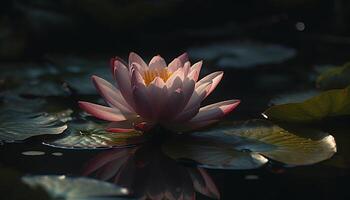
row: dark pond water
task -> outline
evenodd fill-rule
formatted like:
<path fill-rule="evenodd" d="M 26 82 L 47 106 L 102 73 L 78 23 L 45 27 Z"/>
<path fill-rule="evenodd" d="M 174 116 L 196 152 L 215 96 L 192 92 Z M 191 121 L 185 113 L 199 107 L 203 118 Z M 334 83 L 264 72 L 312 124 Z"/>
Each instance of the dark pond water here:
<path fill-rule="evenodd" d="M 346 199 L 350 196 L 348 183 L 349 179 L 350 145 L 348 118 L 327 119 L 312 126 L 333 135 L 337 143 L 337 153 L 331 158 L 313 165 L 288 167 L 282 163 L 271 159 L 264 165 L 256 169 L 205 169 L 199 169 L 191 162 L 177 162 L 163 154 L 157 143 L 127 148 L 86 150 L 59 148 L 43 145 L 42 141 L 52 141 L 61 137 L 52 135 L 38 136 L 19 142 L 4 142 L 0 147 L 0 163 L 2 168 L 9 168 L 25 175 L 65 175 L 74 177 L 87 175 L 91 177 L 112 182 L 122 186 L 128 186 L 135 196 L 151 196 L 156 197 L 162 194 L 171 194 L 180 199 L 182 194 L 186 197 L 191 196 L 196 185 L 196 199 L 211 199 L 210 196 L 229 200 L 234 199 Z M 201 76 L 217 70 L 224 70 L 225 74 L 223 80 L 213 94 L 205 100 L 204 105 L 226 99 L 241 99 L 241 105 L 223 121 L 233 121 L 255 119 L 263 119 L 261 113 L 269 107 L 271 99 L 284 94 L 315 89 L 315 80 L 317 69 L 323 66 L 343 64 L 347 60 L 350 47 L 321 40 L 310 40 L 305 36 L 290 37 L 287 43 L 282 37 L 260 36 L 253 40 L 234 41 L 225 39 L 209 43 L 193 44 L 189 42 L 187 48 L 191 58 L 198 60 L 202 57 L 205 61 Z M 72 118 L 86 118 L 76 104 L 78 100 L 99 101 L 89 77 L 93 73 L 111 80 L 106 57 L 65 56 L 49 55 L 49 59 L 42 61 L 1 62 L 0 86 L 2 93 L 1 113 L 7 108 L 35 112 L 39 111 L 54 112 L 69 108 L 73 111 Z M 0 180 L 2 195 L 11 200 L 11 193 L 21 192 Z M 167 49 L 164 56 L 168 60 L 179 53 Z M 16 95 L 22 96 L 22 100 L 10 99 Z M 49 103 L 39 107 L 43 99 Z M 20 128 L 22 122 L 18 120 L 17 124 Z M 0 128 L 0 134 L 5 131 Z M 153 53 L 146 53 L 147 57 Z"/>

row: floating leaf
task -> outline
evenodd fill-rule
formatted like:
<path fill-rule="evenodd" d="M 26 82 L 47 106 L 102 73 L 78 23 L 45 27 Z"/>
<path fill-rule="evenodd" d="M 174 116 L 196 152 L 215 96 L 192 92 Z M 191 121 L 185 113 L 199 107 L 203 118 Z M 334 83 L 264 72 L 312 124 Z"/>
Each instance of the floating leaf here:
<path fill-rule="evenodd" d="M 324 90 L 329 89 L 337 89 L 344 88 L 349 85 L 350 85 L 350 62 L 348 63 L 347 63 L 342 66 L 337 67 L 333 67 L 327 70 L 326 70 L 319 75 L 316 81 L 316 86 Z"/>
<path fill-rule="evenodd" d="M 40 187 L 47 191 L 51 198 L 55 199 L 70 200 L 88 200 L 117 199 L 127 199 L 121 197 L 128 195 L 128 190 L 110 183 L 88 178 L 77 178 L 62 176 L 53 175 L 47 176 L 26 176 L 22 178 L 23 182 L 34 188 Z"/>
<path fill-rule="evenodd" d="M 336 151 L 336 145 L 334 139 L 331 135 L 324 136 L 323 139 L 315 140 L 298 136 L 270 122 L 262 120 L 252 120 L 244 122 L 236 123 L 230 125 L 207 131 L 193 133 L 189 136 L 183 136 L 177 140 L 164 144 L 163 148 L 168 155 L 175 159 L 185 158 L 193 160 L 199 163 L 204 167 L 214 168 L 237 169 L 249 169 L 259 167 L 267 162 L 267 158 L 290 165 L 304 165 L 313 164 L 330 158 Z"/>
<path fill-rule="evenodd" d="M 8 77 L 12 77 L 22 79 L 34 79 L 38 78 L 42 76 L 50 75 L 54 75 L 58 74 L 58 70 L 54 67 L 55 66 L 36 63 L 27 63 L 22 62 L 16 63 L 12 63 L 8 62 L 10 63 L 1 63 L 2 74 L 1 72 L 0 77 L 1 78 Z"/>
<path fill-rule="evenodd" d="M 350 114 L 350 87 L 343 89 L 336 89 L 323 92 L 311 98 L 299 103 L 290 103 L 273 106 L 264 111 L 263 115 L 268 118 L 274 121 L 300 122 L 309 122 L 321 120 L 327 117 L 342 116 Z"/>
<path fill-rule="evenodd" d="M 258 65 L 275 63 L 277 64 L 289 59 L 296 55 L 296 50 L 279 45 L 271 44 L 271 45 L 248 42 L 226 42 L 222 43 L 214 44 L 202 47 L 193 48 L 188 50 L 190 55 L 195 58 L 205 59 L 210 60 L 216 61 L 216 63 L 219 67 L 228 68 L 249 68 Z"/>
<path fill-rule="evenodd" d="M 23 95 L 28 95 L 40 97 L 55 96 L 67 96 L 68 92 L 66 88 L 65 87 L 64 83 L 56 80 L 44 80 L 36 79 L 38 80 L 29 81 L 22 83 L 22 85 L 16 89 L 11 91 L 12 92 Z"/>
<path fill-rule="evenodd" d="M 200 167 L 218 169 L 252 169 L 257 168 L 267 163 L 268 161 L 267 159 L 259 154 L 253 152 L 243 151 L 237 151 L 233 145 L 228 142 L 223 142 L 219 137 L 214 135 L 217 133 L 212 132 L 214 136 L 210 137 L 201 137 L 205 135 L 201 135 L 196 133 L 191 134 L 191 136 L 180 136 L 180 137 L 168 142 L 163 145 L 163 149 L 166 154 L 174 159 L 188 159 L 193 160 L 199 163 Z M 226 136 L 228 138 L 223 138 L 223 140 L 232 139 Z"/>
<path fill-rule="evenodd" d="M 293 92 L 291 93 L 280 95 L 276 97 L 270 101 L 270 105 L 279 105 L 283 104 L 300 102 L 304 101 L 310 98 L 319 94 L 321 92 L 314 90 L 308 90 L 310 91 L 299 92 L 293 93 Z"/>
<path fill-rule="evenodd" d="M 63 77 L 66 82 L 75 90 L 80 94 L 87 94 L 85 95 L 93 94 L 97 94 L 96 87 L 95 89 L 94 84 L 91 83 L 91 76 L 94 75 L 101 77 L 110 82 L 113 82 L 113 79 L 111 75 L 108 67 L 94 67 L 84 68 L 84 71 L 80 73 L 73 74 L 67 75 Z M 104 66 L 107 64 L 102 64 L 99 66 Z"/>
<path fill-rule="evenodd" d="M 40 111 L 43 106 L 47 104 L 46 100 L 42 98 L 37 98 L 29 99 L 18 96 L 13 94 L 9 92 L 3 92 L 5 93 L 1 93 L 0 109 L 4 109 L 13 110 L 21 112 L 36 112 Z"/>
<path fill-rule="evenodd" d="M 56 140 L 52 142 L 46 142 L 43 144 L 47 145 L 60 148 L 75 149 L 88 149 L 105 148 L 109 148 L 119 146 L 127 146 L 136 144 L 144 142 L 144 138 L 140 132 L 117 133 L 107 132 L 102 125 L 97 124 L 91 121 L 85 121 L 80 123 L 69 123 L 66 137 Z"/>
<path fill-rule="evenodd" d="M 302 133 L 297 133 L 295 134 L 268 121 L 262 120 L 251 120 L 223 130 L 227 135 L 240 137 L 242 141 L 237 149 L 241 150 L 248 149 L 253 152 L 255 152 L 277 161 L 291 165 L 305 165 L 312 164 L 331 158 L 336 151 L 336 144 L 333 136 L 329 135 L 326 135 L 322 132 L 318 132 L 317 136 L 323 135 L 321 139 L 315 139 L 311 136 L 307 137 L 301 137 Z M 314 136 L 317 135 L 313 132 Z"/>
<path fill-rule="evenodd" d="M 59 75 L 60 74 L 58 69 L 51 65 L 40 64 L 30 63 L 16 63 L 16 65 L 12 66 L 9 64 L 5 65 L 0 76 L 0 79 L 3 79 L 8 82 L 6 89 L 11 89 L 11 93 L 21 94 L 22 95 L 45 96 L 64 96 L 68 94 L 63 84 L 62 80 L 60 80 Z"/>
<path fill-rule="evenodd" d="M 57 117 L 46 113 L 37 113 L 35 114 L 8 110 L 0 112 L 0 141 L 11 142 L 23 140 L 33 136 L 43 135 L 50 134 L 59 134 L 63 132 L 67 127 L 64 123 L 60 121 Z"/>
<path fill-rule="evenodd" d="M 108 62 L 105 58 L 101 59 L 97 58 L 86 58 L 74 56 L 75 57 L 69 56 L 61 56 L 55 55 L 57 56 L 51 56 L 51 60 L 59 66 L 61 71 L 61 79 L 63 80 L 72 88 L 79 94 L 98 94 L 94 86 L 91 82 L 91 76 L 96 75 L 108 81 L 114 81 L 110 73 L 110 69 L 108 66 Z"/>
<path fill-rule="evenodd" d="M 72 110 L 67 106 L 67 102 L 61 99 L 55 97 L 53 101 L 48 99 L 40 98 L 25 98 L 5 92 L 7 93 L 4 93 L 0 102 L 0 110 L 12 110 L 20 112 L 35 113 L 46 112 L 60 120 L 66 122 L 72 120 L 71 114 L 73 114 L 73 110 Z"/>
<path fill-rule="evenodd" d="M 208 139 L 204 139 L 199 137 L 191 137 L 187 138 L 183 138 L 164 145 L 164 152 L 174 159 L 188 159 L 193 160 L 199 163 L 200 167 L 218 169 L 252 169 L 257 168 L 263 165 L 269 161 L 262 156 L 256 153 L 244 152 L 236 151 L 233 145 L 222 143 L 217 143 Z"/>
<path fill-rule="evenodd" d="M 0 178 L 1 198 L 3 200 L 27 200 L 31 199 L 36 200 L 48 200 L 52 199 L 49 196 L 46 191 L 41 188 L 32 188 L 21 180 L 21 174 L 18 172 L 11 169 L 4 168 L 0 167 L 0 174 L 1 180 Z"/>
<path fill-rule="evenodd" d="M 107 80 L 112 80 L 112 76 L 110 76 L 110 70 L 105 59 L 102 60 L 98 59 L 71 57 L 63 56 L 65 57 L 50 56 L 49 58 L 54 65 L 34 64 L 28 64 L 24 63 L 22 64 L 18 62 L 16 66 L 6 65 L 4 67 L 4 73 L 0 73 L 0 89 L 5 90 L 11 89 L 11 93 L 43 97 L 52 96 L 66 96 L 73 90 L 80 94 L 96 94 L 96 90 L 90 80 L 91 75 L 97 75 Z"/>
<path fill-rule="evenodd" d="M 22 152 L 21 154 L 27 156 L 38 156 L 45 155 L 45 152 L 41 151 L 24 151 L 26 152 Z"/>

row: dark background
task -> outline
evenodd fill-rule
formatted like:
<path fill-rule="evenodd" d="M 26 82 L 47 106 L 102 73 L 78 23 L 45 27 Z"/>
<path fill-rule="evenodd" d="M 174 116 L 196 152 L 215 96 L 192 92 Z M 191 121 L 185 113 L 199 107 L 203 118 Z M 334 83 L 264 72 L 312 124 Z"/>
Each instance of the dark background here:
<path fill-rule="evenodd" d="M 297 49 L 297 56 L 286 63 L 249 69 L 225 69 L 225 77 L 217 90 L 208 101 L 214 101 L 233 98 L 241 99 L 242 103 L 230 118 L 240 120 L 260 117 L 260 113 L 268 107 L 269 100 L 275 95 L 297 89 L 314 88 L 314 82 L 309 80 L 311 68 L 318 64 L 341 64 L 349 60 L 350 44 L 350 0 L 241 0 L 233 1 L 199 0 L 190 1 L 180 0 L 125 0 L 121 1 L 103 0 L 6 0 L 0 2 L 0 71 L 3 63 L 34 62 L 39 66 L 43 63 L 49 62 L 53 55 L 92 57 L 98 56 L 106 61 L 106 67 L 110 57 L 117 55 L 125 58 L 130 51 L 135 51 L 146 58 L 159 53 L 168 60 L 186 51 L 189 47 L 224 41 L 241 41 L 249 40 L 280 44 Z M 256 170 L 228 171 L 210 170 L 224 199 L 348 199 L 349 162 L 344 168 L 322 163 L 312 166 L 291 168 L 287 169 L 269 166 Z M 2 146 L 1 163 L 24 173 L 62 173 L 79 171 L 82 165 L 94 153 L 62 150 L 65 156 L 61 158 L 43 157 L 36 158 L 20 157 L 20 151 L 40 149 L 50 153 L 57 150 L 38 144 L 25 143 L 27 144 L 9 144 Z M 336 136 L 341 157 L 347 155 L 350 144 L 348 136 L 343 134 L 343 141 Z M 284 77 L 274 82 L 267 79 L 272 76 L 276 75 Z M 246 175 L 257 175 L 257 180 L 247 180 Z M 199 194 L 196 199 L 208 199 Z"/>
<path fill-rule="evenodd" d="M 278 40 L 298 46 L 302 45 L 303 41 L 328 42 L 336 45 L 338 44 L 350 44 L 349 33 L 350 15 L 348 11 L 350 7 L 349 0 L 256 0 L 232 1 L 200 0 L 189 1 L 179 0 L 125 0 L 121 1 L 105 0 L 101 1 L 89 0 L 78 0 L 74 1 L 64 0 L 6 0 L 1 2 L 0 11 L 0 58 L 6 60 L 31 59 L 40 59 L 47 54 L 54 53 L 105 54 L 109 55 L 120 54 L 125 54 L 131 50 L 138 52 L 143 55 L 172 52 L 181 52 L 191 45 L 209 41 L 215 41 L 229 39 L 259 38 L 265 40 Z M 298 22 L 304 23 L 305 28 L 296 27 Z"/>

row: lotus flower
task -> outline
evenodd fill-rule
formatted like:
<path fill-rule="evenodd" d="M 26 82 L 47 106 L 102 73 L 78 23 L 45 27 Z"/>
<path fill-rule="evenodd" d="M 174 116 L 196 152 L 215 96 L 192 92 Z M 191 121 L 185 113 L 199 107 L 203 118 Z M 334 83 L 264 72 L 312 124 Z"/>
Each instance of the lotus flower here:
<path fill-rule="evenodd" d="M 212 93 L 223 77 L 223 71 L 214 72 L 208 75 L 198 81 L 199 76 L 202 65 L 202 61 L 196 63 L 192 65 L 189 61 L 187 53 L 182 54 L 167 65 L 164 59 L 158 55 L 153 57 L 147 66 L 145 62 L 140 56 L 132 52 L 129 56 L 129 63 L 127 64 L 119 58 L 113 58 L 111 61 L 111 70 L 117 84 L 113 85 L 100 77 L 92 76 L 92 80 L 100 94 L 109 106 L 108 107 L 87 102 L 79 102 L 80 107 L 88 113 L 100 119 L 112 122 L 107 128 L 108 131 L 115 132 L 128 132 L 136 129 L 145 131 L 156 125 L 160 125 L 168 129 L 185 130 L 203 127 L 218 121 L 222 117 L 231 112 L 240 102 L 239 100 L 229 100 L 205 106 L 201 108 L 201 103 L 206 97 Z"/>

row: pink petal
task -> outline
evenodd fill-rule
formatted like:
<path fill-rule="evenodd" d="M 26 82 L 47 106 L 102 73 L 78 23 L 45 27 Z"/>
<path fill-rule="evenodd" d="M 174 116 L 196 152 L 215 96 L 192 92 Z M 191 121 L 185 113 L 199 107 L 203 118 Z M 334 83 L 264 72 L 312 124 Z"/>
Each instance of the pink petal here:
<path fill-rule="evenodd" d="M 168 66 L 168 70 L 173 73 L 174 72 L 179 68 L 181 68 L 183 65 L 181 61 L 177 58 L 175 58 Z"/>
<path fill-rule="evenodd" d="M 132 75 L 133 70 L 137 69 L 138 71 L 143 73 L 143 72 L 147 69 L 143 67 L 138 63 L 131 63 L 133 64 L 129 64 L 129 70 L 131 73 Z"/>
<path fill-rule="evenodd" d="M 190 174 L 192 179 L 195 190 L 200 193 L 206 196 L 216 199 L 220 199 L 220 194 L 213 180 L 212 179 L 204 169 L 200 168 L 197 168 L 193 169 L 189 169 Z"/>
<path fill-rule="evenodd" d="M 196 116 L 189 121 L 191 122 L 198 122 L 202 121 L 215 120 L 224 116 L 231 112 L 240 102 L 239 100 L 227 100 L 229 101 L 224 101 L 209 105 L 202 108 L 201 108 Z"/>
<path fill-rule="evenodd" d="M 92 80 L 95 86 L 99 92 L 102 97 L 113 107 L 115 107 L 119 109 L 124 113 L 128 113 L 129 114 L 134 113 L 133 109 L 127 104 L 119 90 L 117 89 L 111 84 L 105 80 L 97 76 L 92 76 Z"/>
<path fill-rule="evenodd" d="M 131 154 L 128 158 L 122 165 L 119 169 L 117 175 L 115 176 L 113 181 L 114 183 L 123 187 L 129 188 L 133 186 L 132 184 L 133 184 L 136 177 L 137 167 L 135 163 L 135 155 Z"/>
<path fill-rule="evenodd" d="M 154 127 L 155 124 L 150 122 L 142 122 L 140 123 L 134 125 L 134 126 L 136 130 L 142 131 L 144 132 L 149 130 L 153 127 Z"/>
<path fill-rule="evenodd" d="M 135 103 L 135 109 L 138 114 L 142 117 L 146 119 L 152 119 L 152 109 L 148 92 L 147 88 L 143 85 L 140 84 L 140 85 L 134 87 L 133 91 L 133 95 Z"/>
<path fill-rule="evenodd" d="M 190 71 L 191 64 L 189 63 L 191 62 L 186 62 L 183 67 L 185 77 L 187 77 Z"/>
<path fill-rule="evenodd" d="M 171 119 L 177 115 L 179 111 L 179 110 L 183 104 L 184 96 L 183 91 L 180 89 L 178 89 L 173 92 L 169 93 L 165 106 L 166 110 L 163 110 L 162 117 L 165 119 Z"/>
<path fill-rule="evenodd" d="M 185 131 L 195 130 L 200 129 L 204 127 L 208 126 L 215 123 L 219 121 L 220 120 L 208 120 L 210 121 L 205 121 L 193 122 L 189 122 L 183 126 L 185 127 L 181 128 Z"/>
<path fill-rule="evenodd" d="M 211 82 L 208 82 L 201 84 L 199 87 L 195 88 L 195 90 L 192 95 L 189 101 L 184 110 L 185 112 L 188 109 L 192 108 L 194 106 L 199 104 L 203 101 L 207 94 L 207 93 L 211 87 L 212 83 Z"/>
<path fill-rule="evenodd" d="M 116 56 L 117 57 L 111 58 L 110 63 L 111 71 L 113 75 L 114 76 L 116 61 L 123 63 L 125 65 L 127 65 L 127 63 L 122 59 Z"/>
<path fill-rule="evenodd" d="M 88 162 L 84 167 L 82 175 L 85 176 L 89 175 L 97 170 L 101 168 L 105 165 L 114 160 L 118 160 L 128 155 L 130 150 L 127 148 L 123 148 L 125 149 L 119 149 L 111 151 L 108 151 L 99 155 L 94 157 L 90 160 Z"/>
<path fill-rule="evenodd" d="M 152 69 L 154 69 L 163 68 L 167 66 L 165 61 L 162 57 L 158 55 L 159 56 L 154 56 L 151 60 L 149 64 L 149 68 Z"/>
<path fill-rule="evenodd" d="M 96 178 L 97 178 L 100 180 L 107 181 L 115 177 L 118 172 L 120 168 L 123 164 L 128 158 L 127 155 L 125 157 L 117 158 L 114 160 L 108 163 L 100 169 L 98 171 L 96 174 Z"/>
<path fill-rule="evenodd" d="M 138 70 L 137 69 L 133 69 L 132 72 L 131 80 L 131 84 L 133 87 L 136 86 L 145 86 L 145 82 L 142 76 Z"/>
<path fill-rule="evenodd" d="M 212 81 L 212 83 L 211 87 L 208 92 L 207 91 L 206 97 L 214 90 L 221 80 L 223 76 L 223 72 L 221 71 L 216 72 L 212 73 L 201 79 L 201 80 L 196 83 L 196 88 L 200 86 L 200 85 L 205 83 L 209 81 Z"/>
<path fill-rule="evenodd" d="M 186 52 L 177 57 L 184 65 L 188 60 L 189 62 L 189 57 L 187 53 Z"/>
<path fill-rule="evenodd" d="M 186 77 L 182 84 L 182 88 L 184 95 L 183 105 L 181 107 L 179 111 L 179 113 L 183 110 L 188 103 L 190 99 L 191 98 L 193 93 L 194 93 L 195 83 L 192 79 L 189 79 Z"/>
<path fill-rule="evenodd" d="M 91 103 L 82 101 L 79 101 L 79 106 L 88 113 L 100 119 L 110 121 L 121 121 L 126 120 L 126 118 L 122 113 L 121 111 L 115 108 L 107 107 Z"/>
<path fill-rule="evenodd" d="M 190 68 L 189 76 L 191 76 L 196 83 L 198 79 L 200 74 L 201 69 L 203 62 L 204 61 L 200 61 L 196 63 Z"/>
<path fill-rule="evenodd" d="M 129 71 L 125 65 L 118 61 L 116 61 L 115 70 L 115 78 L 121 92 L 121 93 L 128 104 L 132 107 L 134 107 L 134 102 L 132 94 L 131 86 L 131 82 L 130 78 Z"/>
<path fill-rule="evenodd" d="M 181 79 L 182 78 L 176 77 L 172 83 L 172 84 L 168 86 L 168 85 L 166 86 L 168 93 L 172 93 L 176 91 L 178 89 L 182 89 L 183 85 L 183 83 Z"/>
<path fill-rule="evenodd" d="M 127 133 L 135 131 L 135 129 L 124 128 L 116 127 L 113 127 L 105 129 L 109 132 L 120 133 Z"/>
<path fill-rule="evenodd" d="M 195 105 L 188 109 L 183 111 L 178 115 L 176 116 L 175 121 L 180 122 L 184 122 L 188 121 L 188 120 L 193 118 L 199 111 L 200 107 L 200 104 L 196 104 L 198 105 Z"/>
<path fill-rule="evenodd" d="M 148 87 L 149 95 L 151 99 L 151 101 L 153 112 L 153 117 L 154 119 L 158 119 L 159 116 L 162 111 L 167 98 L 167 88 L 165 85 L 164 81 L 160 77 L 156 77 L 150 84 Z"/>
<path fill-rule="evenodd" d="M 178 68 L 178 70 L 176 70 L 166 82 L 166 85 L 169 90 L 173 91 L 177 89 L 179 86 L 181 82 L 181 86 L 182 85 L 182 81 L 184 80 L 184 73 L 183 68 Z"/>
<path fill-rule="evenodd" d="M 148 67 L 144 60 L 137 54 L 133 52 L 132 51 L 129 55 L 129 67 L 134 63 L 138 64 L 141 68 L 139 69 L 144 69 L 148 68 Z"/>
<path fill-rule="evenodd" d="M 132 118 L 124 121 L 116 122 L 109 123 L 106 129 L 108 131 L 122 133 L 135 131 L 135 129 L 140 129 L 139 127 L 140 125 L 138 124 L 143 124 L 145 123 L 143 119 L 139 118 Z"/>

